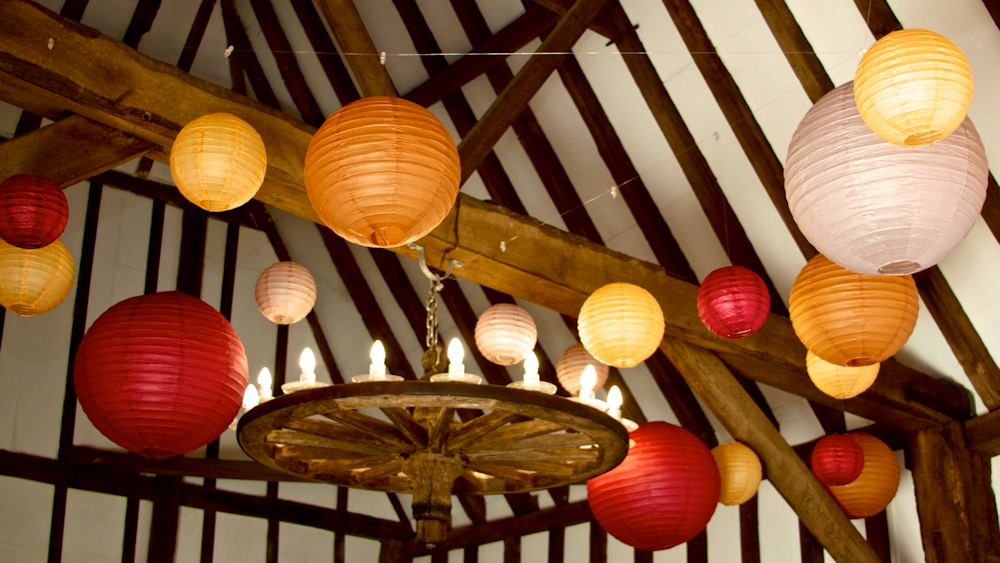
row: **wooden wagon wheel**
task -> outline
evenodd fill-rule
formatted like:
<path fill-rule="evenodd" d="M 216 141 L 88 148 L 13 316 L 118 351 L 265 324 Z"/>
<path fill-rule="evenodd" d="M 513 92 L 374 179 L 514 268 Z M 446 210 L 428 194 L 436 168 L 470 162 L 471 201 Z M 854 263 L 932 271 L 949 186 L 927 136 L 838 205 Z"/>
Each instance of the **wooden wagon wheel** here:
<path fill-rule="evenodd" d="M 248 455 L 271 468 L 317 481 L 355 488 L 412 494 L 418 542 L 433 546 L 444 542 L 450 520 L 451 493 L 492 494 L 526 492 L 581 482 L 612 469 L 626 457 L 629 440 L 625 427 L 615 419 L 591 407 L 556 396 L 498 386 L 410 381 L 346 384 L 285 395 L 249 411 L 238 425 L 238 442 Z M 486 413 L 463 423 L 455 418 L 455 409 L 479 409 Z M 358 409 L 379 409 L 392 423 L 366 414 Z"/>

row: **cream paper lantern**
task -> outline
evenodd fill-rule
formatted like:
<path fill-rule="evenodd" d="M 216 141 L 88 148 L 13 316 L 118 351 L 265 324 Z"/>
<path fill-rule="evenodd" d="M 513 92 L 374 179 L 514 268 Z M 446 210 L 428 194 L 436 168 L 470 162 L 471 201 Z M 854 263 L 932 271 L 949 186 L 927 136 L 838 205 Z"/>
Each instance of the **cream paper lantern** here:
<path fill-rule="evenodd" d="M 880 137 L 894 144 L 910 146 L 925 146 L 947 138 L 965 119 L 973 94 L 973 77 L 967 60 L 962 51 L 948 39 L 936 33 L 920 29 L 897 30 L 883 37 L 864 53 L 856 71 L 853 89 L 857 107 L 866 124 Z"/>
<path fill-rule="evenodd" d="M 557 361 L 556 370 L 557 379 L 564 389 L 572 395 L 579 395 L 581 388 L 581 379 L 584 369 L 589 365 L 594 367 L 596 378 L 594 389 L 602 389 L 608 378 L 610 368 L 592 356 L 582 344 L 576 344 L 566 349 Z"/>
<path fill-rule="evenodd" d="M 631 368 L 644 361 L 654 353 L 663 338 L 665 326 L 661 307 L 651 293 L 641 287 L 627 283 L 611 283 L 602 287 L 590 295 L 579 310 L 578 329 L 580 338 L 588 352 L 603 363 L 620 368 Z"/>
<path fill-rule="evenodd" d="M 972 122 L 967 119 L 948 138 L 927 147 L 906 147 L 885 142 L 872 132 L 858 114 L 850 82 L 828 93 L 807 112 L 791 140 L 785 171 L 786 195 L 793 217 L 807 239 L 823 254 L 844 268 L 858 273 L 898 275 L 914 273 L 937 264 L 965 238 L 978 218 L 986 197 L 988 169 L 984 146 Z"/>
<path fill-rule="evenodd" d="M 806 363 L 808 374 L 811 380 L 818 389 L 829 396 L 842 400 L 852 398 L 867 390 L 874 383 L 879 371 L 880 363 L 855 367 L 841 366 L 827 362 L 811 352 L 807 351 Z"/>
<path fill-rule="evenodd" d="M 0 305 L 12 312 L 23 317 L 30 317 L 50 311 L 63 302 L 70 292 L 75 274 L 74 261 L 70 251 L 59 238 L 49 245 L 36 249 L 25 249 L 14 246 L 0 239 Z"/>
<path fill-rule="evenodd" d="M 530 313 L 518 305 L 501 303 L 492 306 L 479 317 L 474 332 L 476 346 L 487 360 L 498 365 L 512 365 L 523 361 L 525 357 L 535 346 L 537 339 L 537 330 Z"/>
<path fill-rule="evenodd" d="M 762 465 L 756 453 L 750 447 L 738 442 L 733 442 L 720 445 L 710 450 L 718 465 L 721 481 L 721 491 L 719 502 L 725 506 L 739 505 L 748 501 L 756 494 L 762 479 Z"/>
<path fill-rule="evenodd" d="M 316 283 L 307 268 L 293 261 L 284 261 L 273 264 L 263 271 L 257 281 L 255 288 L 255 297 L 260 311 L 271 321 L 278 324 L 293 324 L 305 318 L 313 308 L 317 295 Z"/>

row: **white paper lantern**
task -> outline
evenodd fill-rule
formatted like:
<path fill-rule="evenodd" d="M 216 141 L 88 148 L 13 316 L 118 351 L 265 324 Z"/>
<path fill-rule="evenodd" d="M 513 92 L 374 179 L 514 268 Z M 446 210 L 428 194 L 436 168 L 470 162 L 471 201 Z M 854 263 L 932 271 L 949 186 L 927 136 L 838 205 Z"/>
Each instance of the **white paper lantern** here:
<path fill-rule="evenodd" d="M 295 323 L 306 317 L 313 308 L 317 297 L 317 290 L 315 282 L 308 269 L 293 261 L 282 261 L 274 264 L 265 269 L 259 277 L 255 287 L 255 297 L 261 313 L 274 323 L 287 325 Z"/>
<path fill-rule="evenodd" d="M 973 124 L 967 119 L 950 136 L 930 146 L 910 147 L 891 144 L 878 137 L 862 120 L 855 102 L 852 83 L 847 83 L 828 93 L 807 112 L 791 140 L 785 171 L 786 196 L 794 219 L 808 240 L 824 255 L 846 269 L 863 274 L 911 274 L 937 264 L 963 240 L 980 214 L 986 195 L 988 169 L 984 147 Z"/>
<path fill-rule="evenodd" d="M 491 362 L 500 365 L 511 365 L 521 362 L 535 346 L 537 339 L 537 330 L 530 313 L 518 305 L 501 303 L 492 306 L 479 317 L 474 332 L 476 345 L 485 358 Z"/>
<path fill-rule="evenodd" d="M 582 344 L 576 344 L 566 349 L 557 361 L 556 370 L 557 379 L 564 389 L 572 395 L 579 395 L 581 390 L 581 378 L 584 370 L 589 365 L 594 367 L 596 378 L 595 390 L 603 388 L 609 376 L 609 366 L 594 358 L 585 348 Z"/>

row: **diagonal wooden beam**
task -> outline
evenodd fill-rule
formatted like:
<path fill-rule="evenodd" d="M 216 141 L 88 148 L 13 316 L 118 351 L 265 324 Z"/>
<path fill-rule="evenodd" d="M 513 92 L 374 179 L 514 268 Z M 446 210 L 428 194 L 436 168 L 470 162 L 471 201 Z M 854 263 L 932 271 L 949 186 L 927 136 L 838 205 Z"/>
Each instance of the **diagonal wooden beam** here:
<path fill-rule="evenodd" d="M 788 61 L 811 101 L 815 103 L 834 87 L 833 83 L 819 59 L 815 54 L 811 46 L 784 0 L 755 0 L 759 10 Z"/>
<path fill-rule="evenodd" d="M 312 0 L 292 0 L 291 3 L 303 28 L 330 83 L 342 106 L 355 101 L 360 97 L 350 75 L 342 61 L 332 40 Z"/>
<path fill-rule="evenodd" d="M 767 419 L 719 358 L 712 353 L 679 340 L 667 337 L 660 347 L 735 439 L 751 447 L 761 459 L 770 481 L 796 512 L 802 521 L 836 560 L 880 563 L 878 556 L 854 527 L 832 498 L 777 430 Z"/>
<path fill-rule="evenodd" d="M 154 148 L 154 144 L 81 116 L 70 116 L 40 129 L 17 137 L 13 140 L 0 144 L 0 180 L 18 174 L 34 174 L 47 177 L 65 188 L 92 177 L 142 155 Z"/>
<path fill-rule="evenodd" d="M 353 0 L 319 0 L 318 4 L 323 15 L 333 32 L 342 51 L 345 55 L 364 96 L 397 96 L 396 90 L 387 72 L 380 62 L 379 55 L 367 31 Z"/>
<path fill-rule="evenodd" d="M 606 5 L 609 0 L 577 0 L 538 49 L 459 145 L 459 151 L 462 167 L 462 184 L 468 179 L 513 121 L 527 106 L 529 101 L 562 61 L 589 24 Z"/>

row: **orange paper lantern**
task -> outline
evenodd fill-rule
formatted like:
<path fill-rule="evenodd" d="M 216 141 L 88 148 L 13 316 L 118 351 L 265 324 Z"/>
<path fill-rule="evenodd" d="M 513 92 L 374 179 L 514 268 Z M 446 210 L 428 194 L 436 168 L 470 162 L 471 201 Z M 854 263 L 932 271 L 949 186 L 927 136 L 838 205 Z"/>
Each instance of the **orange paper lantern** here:
<path fill-rule="evenodd" d="M 602 362 L 618 368 L 634 367 L 653 354 L 663 338 L 665 325 L 661 307 L 652 294 L 638 286 L 626 283 L 612 283 L 604 286 L 589 296 L 581 308 L 578 321 L 578 328 L 581 341 L 589 353 Z"/>
<path fill-rule="evenodd" d="M 346 105 L 330 116 L 311 140 L 305 159 L 305 182 L 309 199 L 320 218 L 336 233 L 350 242 L 369 247 L 393 247 L 407 244 L 428 234 L 446 217 L 458 194 L 461 173 L 458 153 L 450 133 L 433 114 L 416 104 L 399 98 L 376 96 L 362 99 Z"/>
<path fill-rule="evenodd" d="M 799 273 L 791 291 L 789 311 L 794 330 L 806 348 L 827 362 L 841 366 L 861 366 L 874 364 L 888 359 L 904 345 L 914 328 L 918 313 L 918 293 L 912 276 L 880 276 L 857 274 L 835 264 L 819 253 Z"/>
<path fill-rule="evenodd" d="M 838 399 L 847 399 L 855 397 L 869 388 L 874 382 L 878 374 L 880 363 L 855 367 L 835 365 L 825 361 L 807 350 L 806 362 L 808 375 L 816 387 L 825 394 Z"/>
<path fill-rule="evenodd" d="M 525 356 L 534 349 L 537 339 L 537 331 L 533 319 L 528 311 L 515 304 L 500 303 L 492 306 L 480 316 L 475 327 L 474 336 L 476 345 L 485 358 L 491 362 L 503 366 L 516 364 L 524 360 Z"/>
<path fill-rule="evenodd" d="M 316 283 L 307 268 L 293 261 L 282 261 L 274 264 L 265 269 L 258 278 L 255 288 L 255 297 L 260 311 L 272 322 L 285 325 L 295 323 L 306 317 L 313 308 L 317 295 Z"/>
<path fill-rule="evenodd" d="M 73 258 L 65 244 L 59 239 L 44 247 L 37 249 L 21 249 L 0 239 L 0 305 L 19 316 L 29 317 L 47 312 L 59 305 L 68 295 L 72 286 L 75 273 Z"/>
<path fill-rule="evenodd" d="M 592 356 L 582 344 L 576 344 L 566 349 L 561 355 L 557 362 L 556 373 L 559 382 L 566 391 L 573 395 L 579 395 L 581 388 L 581 377 L 584 370 L 590 364 L 595 368 L 596 380 L 595 389 L 603 388 L 609 375 L 609 367 Z"/>
<path fill-rule="evenodd" d="M 762 467 L 759 459 L 753 450 L 741 443 L 735 442 L 719 445 L 711 450 L 718 466 L 721 479 L 721 492 L 719 502 L 728 506 L 743 504 L 755 495 L 762 479 Z"/>
<path fill-rule="evenodd" d="M 253 127 L 238 117 L 225 113 L 213 113 L 192 120 L 178 134 L 171 149 L 170 158 L 171 177 L 183 196 L 196 205 L 210 212 L 219 212 L 239 207 L 253 198 L 262 184 L 266 173 L 267 161 L 263 140 Z"/>
<path fill-rule="evenodd" d="M 829 486 L 829 491 L 848 517 L 853 519 L 868 518 L 877 514 L 885 509 L 893 499 L 897 491 L 900 477 L 900 468 L 895 455 L 887 445 L 877 438 L 862 432 L 853 432 L 847 435 L 858 441 L 864 452 L 864 466 L 859 476 L 850 484 L 839 486 Z"/>

